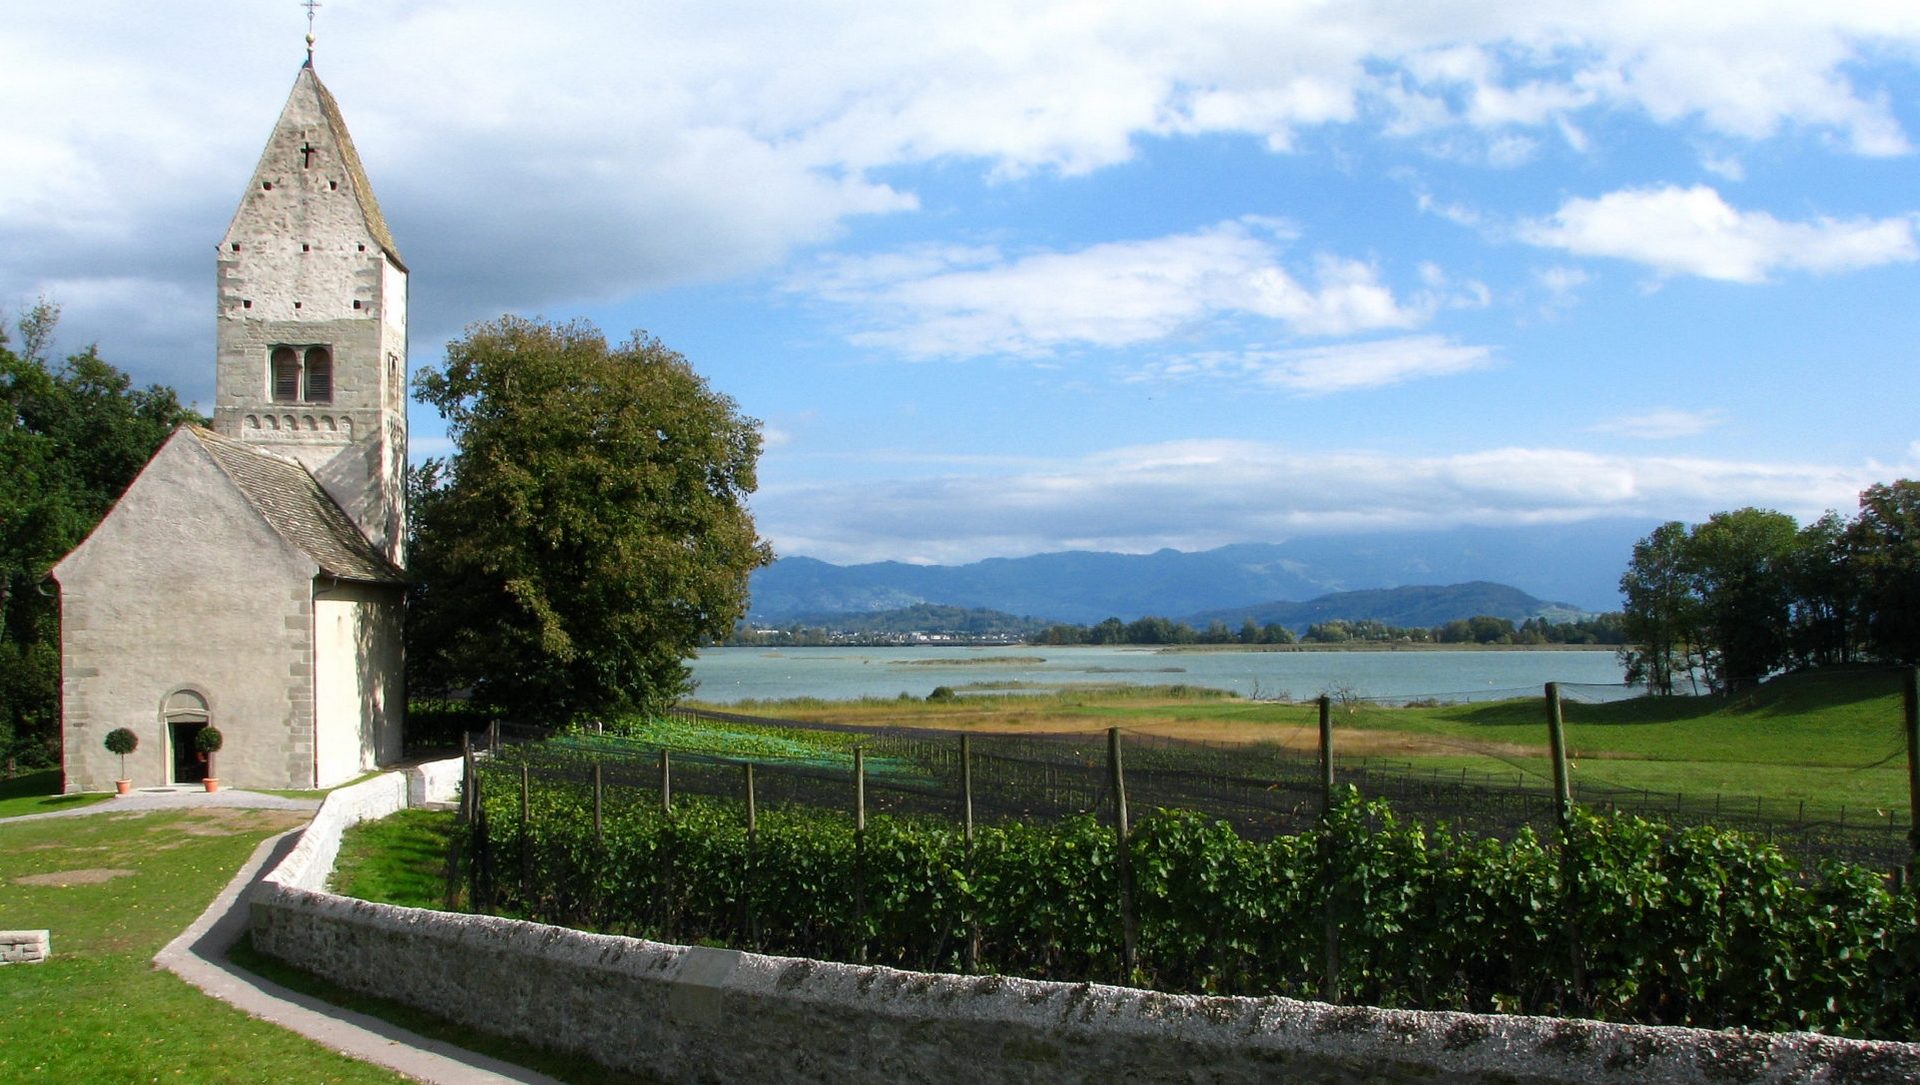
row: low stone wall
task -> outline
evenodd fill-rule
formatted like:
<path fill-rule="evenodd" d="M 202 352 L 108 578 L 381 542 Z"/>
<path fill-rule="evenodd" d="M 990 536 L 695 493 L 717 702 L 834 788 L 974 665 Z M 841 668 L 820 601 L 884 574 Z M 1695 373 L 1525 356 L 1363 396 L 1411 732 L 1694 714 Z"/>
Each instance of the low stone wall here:
<path fill-rule="evenodd" d="M 462 758 L 451 758 L 439 761 L 420 764 L 406 770 L 408 787 L 407 794 L 408 805 L 417 807 L 433 803 L 451 802 L 456 798 L 462 781 L 463 763 Z"/>
<path fill-rule="evenodd" d="M 1342 1007 L 1284 999 L 1181 996 L 1106 986 L 929 974 L 657 943 L 495 918 L 400 908 L 344 898 L 321 889 L 344 827 L 405 803 L 405 787 L 379 779 L 333 794 L 321 811 L 305 840 L 260 887 L 252 903 L 253 944 L 262 951 L 351 989 L 421 1007 L 473 1028 L 572 1052 L 667 1081 L 911 1082 L 1179 1080 L 1192 1082 L 1397 1083 L 1773 1082 L 1892 1083 L 1920 1080 L 1920 1045 L 1852 1041 L 1807 1034 L 1765 1034 L 1614 1025 L 1583 1021 Z"/>
<path fill-rule="evenodd" d="M 50 955 L 50 930 L 30 930 L 0 931 L 0 965 L 44 962 Z"/>

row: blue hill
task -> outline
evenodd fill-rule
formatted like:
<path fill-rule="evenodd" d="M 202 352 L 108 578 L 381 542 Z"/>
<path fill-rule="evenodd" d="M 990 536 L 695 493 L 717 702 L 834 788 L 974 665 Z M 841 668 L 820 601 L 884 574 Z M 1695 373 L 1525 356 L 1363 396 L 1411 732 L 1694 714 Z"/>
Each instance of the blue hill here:
<path fill-rule="evenodd" d="M 1090 624 L 1108 617 L 1188 616 L 1275 603 L 1313 600 L 1333 593 L 1482 581 L 1511 586 L 1530 596 L 1590 611 L 1618 610 L 1617 582 L 1634 544 L 1655 525 L 1638 521 L 1599 521 L 1570 525 L 1459 529 L 1431 532 L 1304 537 L 1280 543 L 1237 544 L 1201 552 L 1165 550 L 1150 554 L 1073 551 L 986 560 L 959 566 L 928 566 L 891 562 L 840 566 L 804 557 L 783 558 L 753 575 L 750 620 L 777 625 L 803 615 L 866 613 L 897 610 L 921 604 L 988 609 L 1045 620 Z"/>

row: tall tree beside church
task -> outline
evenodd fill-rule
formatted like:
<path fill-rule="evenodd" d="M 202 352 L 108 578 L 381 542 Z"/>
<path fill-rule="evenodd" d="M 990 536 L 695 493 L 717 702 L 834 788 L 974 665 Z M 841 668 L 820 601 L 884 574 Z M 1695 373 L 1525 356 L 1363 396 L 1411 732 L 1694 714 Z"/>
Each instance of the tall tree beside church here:
<path fill-rule="evenodd" d="M 136 389 L 128 375 L 101 358 L 92 346 L 55 364 L 48 355 L 60 312 L 44 300 L 26 311 L 16 324 L 20 348 L 16 353 L 4 328 L 0 326 L 0 761 L 11 755 L 27 765 L 50 763 L 56 754 L 59 659 L 57 598 L 47 570 L 90 532 L 170 432 L 180 423 L 205 421 L 181 405 L 175 392 L 164 386 Z"/>
<path fill-rule="evenodd" d="M 771 560 L 771 549 L 757 537 L 745 500 L 756 484 L 758 422 L 740 415 L 732 399 L 713 391 L 682 356 L 643 334 L 611 348 L 600 330 L 585 322 L 554 324 L 509 316 L 472 327 L 448 348 L 445 362 L 416 379 L 416 393 L 445 417 L 456 450 L 447 461 L 428 461 L 414 477 L 410 569 L 417 588 L 408 622 L 410 682 L 422 691 L 468 688 L 483 706 L 545 721 L 663 707 L 689 688 L 688 658 L 702 641 L 723 639 L 745 611 L 748 574 Z"/>

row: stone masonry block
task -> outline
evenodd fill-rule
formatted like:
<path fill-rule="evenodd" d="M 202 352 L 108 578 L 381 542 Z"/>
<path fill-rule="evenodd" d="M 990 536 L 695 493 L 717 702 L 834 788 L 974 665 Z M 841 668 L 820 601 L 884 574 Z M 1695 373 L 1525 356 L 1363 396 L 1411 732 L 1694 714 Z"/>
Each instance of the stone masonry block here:
<path fill-rule="evenodd" d="M 0 965 L 44 962 L 51 954 L 49 929 L 0 931 Z"/>

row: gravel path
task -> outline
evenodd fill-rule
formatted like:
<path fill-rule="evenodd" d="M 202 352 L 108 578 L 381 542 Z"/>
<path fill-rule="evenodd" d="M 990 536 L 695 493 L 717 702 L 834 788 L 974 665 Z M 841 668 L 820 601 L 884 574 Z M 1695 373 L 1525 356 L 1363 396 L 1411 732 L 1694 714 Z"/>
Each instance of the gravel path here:
<path fill-rule="evenodd" d="M 347 1010 L 272 983 L 227 962 L 227 951 L 247 929 L 249 889 L 291 851 L 301 830 L 293 830 L 265 840 L 196 922 L 159 952 L 153 961 L 210 995 L 227 1002 L 254 1017 L 279 1025 L 354 1058 L 390 1069 L 416 1081 L 438 1085 L 561 1085 L 557 1079 L 411 1032 L 374 1017 Z"/>
<path fill-rule="evenodd" d="M 236 789 L 224 789 L 209 793 L 201 787 L 165 787 L 141 789 L 76 808 L 0 819 L 0 825 L 34 820 L 102 814 L 216 807 L 262 808 L 313 812 L 319 808 L 320 799 L 293 798 Z"/>

